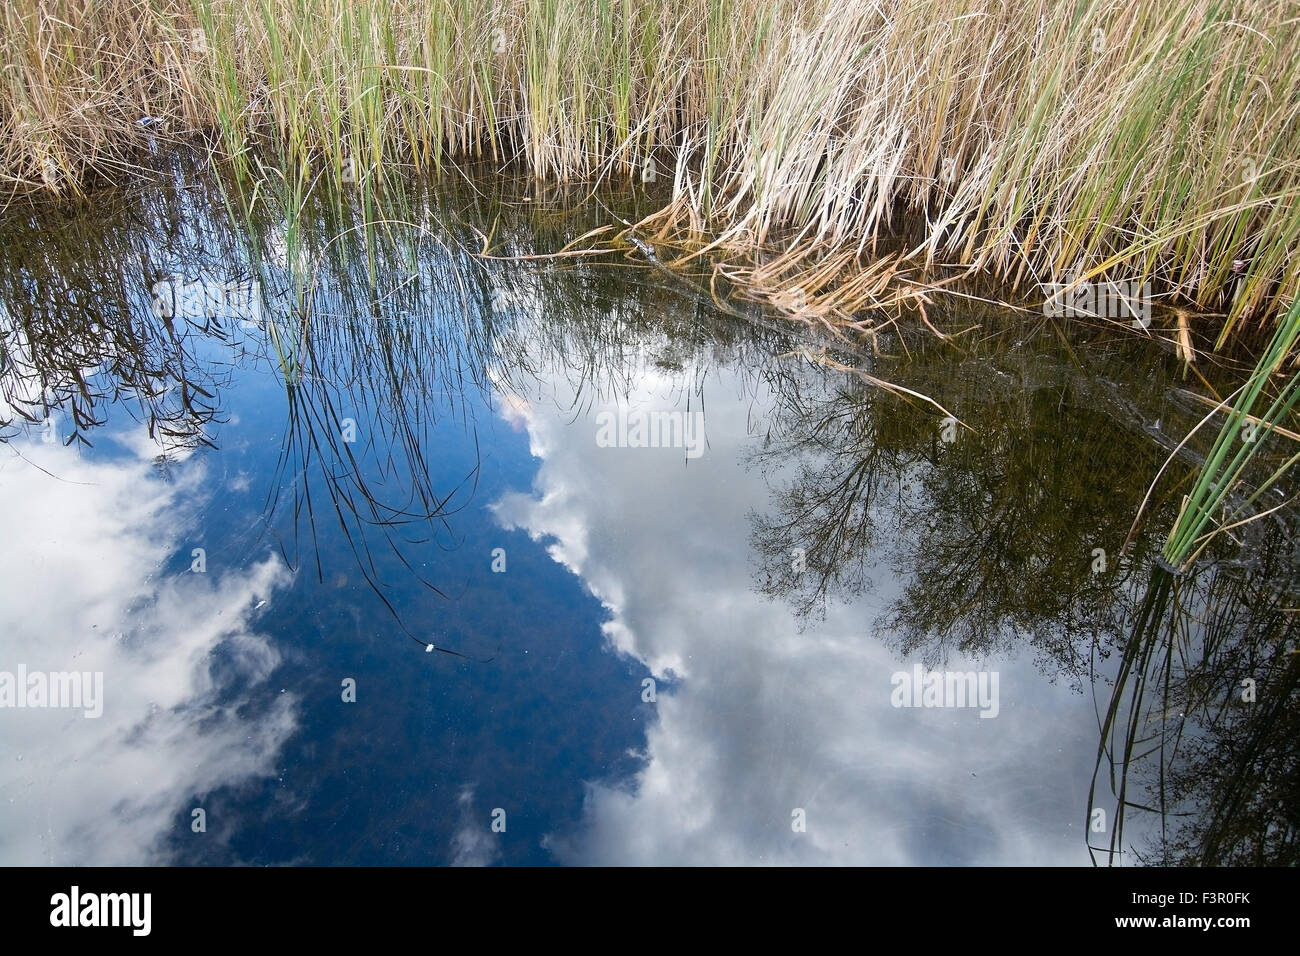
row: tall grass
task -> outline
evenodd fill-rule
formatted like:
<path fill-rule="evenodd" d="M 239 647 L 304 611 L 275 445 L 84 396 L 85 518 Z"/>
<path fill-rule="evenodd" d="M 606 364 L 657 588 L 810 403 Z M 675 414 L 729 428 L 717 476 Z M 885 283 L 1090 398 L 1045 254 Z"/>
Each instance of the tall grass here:
<path fill-rule="evenodd" d="M 0 177 L 9 190 L 77 190 L 89 170 L 111 174 L 145 132 L 213 131 L 224 155 L 241 158 L 259 135 L 268 135 L 343 182 L 404 166 L 435 170 L 449 158 L 484 155 L 522 162 L 542 178 L 586 180 L 615 175 L 667 184 L 661 227 L 679 237 L 750 252 L 771 247 L 815 256 L 828 249 L 866 253 L 874 241 L 911 218 L 920 224 L 913 259 L 989 270 L 1025 287 L 1070 277 L 1151 280 L 1172 299 L 1221 314 L 1216 335 L 1274 315 L 1300 291 L 1300 67 L 1297 0 L 804 0 L 678 0 L 660 5 L 608 0 L 15 0 L 0 10 Z M 849 256 L 830 279 L 857 267 Z M 146 115 L 167 123 L 136 127 Z"/>
<path fill-rule="evenodd" d="M 1259 501 L 1300 459 L 1300 453 L 1290 455 L 1247 495 L 1238 494 L 1247 473 L 1284 421 L 1290 423 L 1300 401 L 1300 371 L 1292 372 L 1283 369 L 1300 340 L 1300 300 L 1296 301 L 1279 325 L 1269 345 L 1240 391 L 1220 430 L 1173 527 L 1162 554 L 1169 563 L 1186 569 L 1204 550 L 1217 533 L 1259 519 L 1263 515 L 1252 511 Z"/>

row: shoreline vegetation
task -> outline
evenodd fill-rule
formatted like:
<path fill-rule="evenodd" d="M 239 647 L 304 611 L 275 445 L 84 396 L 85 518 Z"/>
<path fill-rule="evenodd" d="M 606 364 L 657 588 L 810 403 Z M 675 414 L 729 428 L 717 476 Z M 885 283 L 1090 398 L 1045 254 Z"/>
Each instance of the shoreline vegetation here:
<path fill-rule="evenodd" d="M 612 0 L 20 0 L 2 12 L 5 79 L 0 85 L 0 178 L 5 194 L 75 192 L 92 172 L 113 177 L 147 137 L 209 133 L 218 156 L 239 163 L 257 138 L 271 137 L 295 159 L 339 182 L 369 182 L 394 169 L 439 170 L 445 162 L 481 157 L 518 162 L 545 180 L 656 180 L 669 198 L 655 225 L 669 248 L 780 252 L 750 278 L 777 300 L 790 290 L 778 280 L 797 274 L 811 314 L 843 319 L 881 299 L 895 270 L 863 267 L 879 242 L 911 222 L 908 263 L 956 265 L 990 274 L 1021 290 L 1084 281 L 1152 282 L 1157 301 L 1215 316 L 1219 343 L 1244 323 L 1271 324 L 1300 291 L 1300 4 L 1292 0 L 1039 0 L 886 0 L 881 4 L 826 0 L 682 0 L 659 6 Z"/>
<path fill-rule="evenodd" d="M 616 237 L 658 250 L 652 262 L 671 269 L 704 262 L 741 294 L 846 337 L 870 338 L 905 312 L 947 340 L 926 311 L 953 277 L 988 277 L 1036 304 L 1047 287 L 1067 295 L 1098 288 L 1139 289 L 1159 307 L 1156 325 L 1139 328 L 1168 339 L 1190 367 L 1203 352 L 1246 340 L 1256 346 L 1257 369 L 1205 419 L 1223 427 L 1220 441 L 1169 543 L 1170 564 L 1190 562 L 1214 532 L 1205 533 L 1266 437 L 1295 435 L 1300 304 L 1300 4 L 1297 0 L 727 0 L 682 0 L 660 5 L 608 0 L 22 0 L 0 10 L 0 206 L 29 197 L 78 195 L 95 179 L 120 180 L 150 139 L 206 143 L 213 161 L 257 180 L 266 143 L 277 153 L 287 194 L 303 198 L 319 183 L 371 193 L 387 179 L 482 159 L 518 166 L 549 183 L 642 183 L 664 198 L 660 209 Z M 1290 447 L 1265 488 L 1291 469 Z M 1235 442 L 1248 425 L 1250 446 Z"/>

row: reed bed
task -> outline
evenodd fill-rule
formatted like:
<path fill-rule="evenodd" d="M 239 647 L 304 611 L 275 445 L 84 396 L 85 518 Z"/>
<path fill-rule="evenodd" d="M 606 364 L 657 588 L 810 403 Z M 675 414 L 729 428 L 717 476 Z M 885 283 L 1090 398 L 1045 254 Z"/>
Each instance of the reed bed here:
<path fill-rule="evenodd" d="M 518 162 L 547 180 L 628 178 L 664 192 L 658 228 L 692 250 L 776 251 L 788 257 L 791 286 L 809 271 L 830 291 L 851 280 L 882 238 L 909 229 L 911 262 L 977 268 L 1032 291 L 1037 283 L 1095 279 L 1151 281 L 1161 296 L 1216 315 L 1210 333 L 1221 340 L 1245 323 L 1271 322 L 1297 294 L 1300 225 L 1300 5 L 1294 0 L 877 0 L 684 0 L 654 5 L 615 0 L 18 0 L 0 10 L 0 179 L 10 195 L 32 190 L 79 191 L 92 174 L 114 175 L 145 136 L 207 133 L 223 158 L 243 163 L 263 136 L 342 183 L 367 183 L 406 167 L 429 171 L 470 156 Z M 830 312 L 871 304 L 840 293 Z"/>
<path fill-rule="evenodd" d="M 1282 421 L 1293 421 L 1300 398 L 1300 372 L 1286 367 L 1300 340 L 1300 301 L 1295 302 L 1278 326 L 1270 343 L 1249 376 L 1235 394 L 1214 407 L 1193 433 L 1219 412 L 1226 413 L 1217 436 L 1186 497 L 1163 550 L 1164 561 L 1185 573 L 1218 535 L 1262 519 L 1295 503 L 1285 492 L 1285 479 L 1300 460 L 1300 435 L 1281 426 Z M 1275 433 L 1291 443 L 1281 456 L 1274 451 Z M 1247 478 L 1253 471 L 1261 474 L 1252 489 Z M 1271 488 L 1280 498 L 1270 502 L 1265 497 Z"/>

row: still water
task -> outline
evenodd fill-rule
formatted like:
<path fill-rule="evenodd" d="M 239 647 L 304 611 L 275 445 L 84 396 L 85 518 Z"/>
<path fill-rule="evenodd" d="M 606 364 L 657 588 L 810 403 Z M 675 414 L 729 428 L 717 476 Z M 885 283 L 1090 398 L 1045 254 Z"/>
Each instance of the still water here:
<path fill-rule="evenodd" d="M 1186 575 L 1173 579 L 1154 562 L 1202 445 L 1182 447 L 1121 554 L 1153 475 L 1204 411 L 1170 350 L 1151 339 L 965 301 L 930 318 L 958 335 L 952 344 L 890 328 L 861 350 L 742 305 L 726 308 L 628 254 L 545 257 L 566 248 L 608 248 L 587 230 L 639 211 L 637 195 L 588 198 L 506 178 L 407 187 L 398 199 L 279 190 L 270 176 L 254 195 L 164 159 L 154 179 L 104 191 L 88 208 L 24 213 L 0 222 L 0 580 L 0 682 L 0 862 L 8 864 L 1090 864 L 1295 862 L 1297 767 L 1294 511 L 1283 509 Z M 862 372 L 933 397 L 947 412 L 873 383 Z M 66 681 L 88 674 L 76 707 Z"/>

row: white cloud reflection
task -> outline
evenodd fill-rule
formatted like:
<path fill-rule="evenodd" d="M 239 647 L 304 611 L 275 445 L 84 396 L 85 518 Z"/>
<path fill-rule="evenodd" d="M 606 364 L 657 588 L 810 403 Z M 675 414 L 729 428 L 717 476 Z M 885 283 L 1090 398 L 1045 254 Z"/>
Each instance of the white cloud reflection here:
<path fill-rule="evenodd" d="M 280 657 L 255 629 L 254 606 L 288 581 L 289 571 L 272 558 L 234 570 L 223 569 L 218 545 L 186 538 L 210 492 L 201 465 L 189 461 L 165 482 L 142 456 L 150 452 L 135 436 L 125 435 L 120 444 L 136 453 L 117 460 L 87 460 L 73 449 L 21 440 L 0 451 L 0 495 L 7 504 L 0 557 L 0 670 L 99 671 L 104 673 L 104 713 L 89 720 L 78 710 L 0 709 L 0 862 L 12 865 L 108 865 L 162 862 L 162 840 L 174 826 L 189 836 L 189 810 L 216 788 L 272 772 L 275 754 L 294 728 L 294 697 L 279 695 L 263 714 L 240 716 L 241 699 L 227 700 L 230 680 L 249 686 L 263 682 Z M 208 573 L 160 577 L 159 569 L 174 553 L 207 545 Z M 193 839 L 219 839 L 211 819 L 208 832 Z M 219 649 L 222 665 L 214 668 L 212 653 Z"/>
<path fill-rule="evenodd" d="M 632 782 L 590 782 L 582 827 L 547 840 L 561 862 L 582 864 L 1086 864 L 1082 830 L 1095 738 L 1090 700 L 1044 680 L 1027 660 L 1000 662 L 1001 714 L 989 721 L 973 710 L 893 709 L 889 675 L 913 664 L 898 658 L 870 631 L 882 604 L 897 595 L 898 581 L 880 581 L 882 592 L 853 606 L 830 607 L 825 622 L 800 634 L 789 609 L 754 591 L 749 564 L 749 510 L 770 507 L 768 485 L 742 465 L 748 424 L 769 403 L 766 395 L 749 396 L 730 372 L 715 368 L 704 388 L 710 446 L 704 457 L 687 462 L 680 450 L 598 448 L 594 415 L 615 405 L 598 402 L 575 421 L 563 376 L 553 378 L 554 402 L 506 401 L 512 419 L 525 421 L 534 453 L 542 458 L 532 494 L 509 493 L 495 506 L 500 523 L 547 542 L 551 555 L 579 576 L 610 613 L 604 632 L 613 647 L 644 662 L 655 674 L 682 678 L 656 705 L 658 720 L 647 729 L 646 765 Z M 628 377 L 642 386 L 624 399 L 623 408 L 683 408 L 677 383 L 695 380 L 693 369 L 667 379 L 653 367 Z M 807 832 L 792 832 L 792 811 L 806 811 Z"/>

